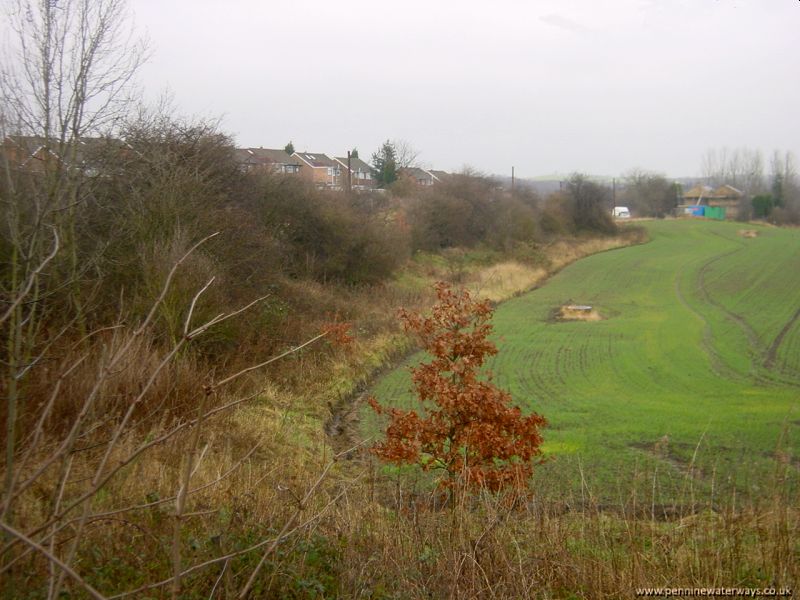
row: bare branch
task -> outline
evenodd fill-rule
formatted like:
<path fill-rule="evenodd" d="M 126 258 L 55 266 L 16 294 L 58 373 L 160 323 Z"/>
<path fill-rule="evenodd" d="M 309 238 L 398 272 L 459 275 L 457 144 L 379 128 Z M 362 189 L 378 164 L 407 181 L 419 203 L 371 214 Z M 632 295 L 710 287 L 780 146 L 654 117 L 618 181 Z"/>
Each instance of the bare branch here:
<path fill-rule="evenodd" d="M 260 369 L 269 364 L 294 353 L 328 335 L 328 332 L 324 332 L 298 346 L 286 351 L 279 355 L 256 365 L 246 368 L 230 376 L 215 383 L 213 387 L 218 388 L 229 383 L 234 380 L 243 375 L 254 370 Z"/>
<path fill-rule="evenodd" d="M 190 248 L 173 266 L 170 270 L 164 283 L 161 292 L 155 301 L 144 321 L 136 331 L 137 335 L 141 333 L 150 323 L 155 315 L 159 307 L 168 293 L 172 280 L 181 264 L 199 247 L 209 240 L 217 236 L 221 232 L 215 232 L 202 239 Z"/>
<path fill-rule="evenodd" d="M 64 573 L 68 575 L 74 580 L 92 597 L 98 600 L 106 600 L 106 597 L 89 584 L 82 578 L 70 567 L 46 549 L 31 539 L 7 524 L 0 521 L 0 528 L 10 535 L 44 556 L 52 563 L 58 566 Z"/>
<path fill-rule="evenodd" d="M 216 277 L 211 277 L 211 279 L 196 293 L 191 302 L 189 310 L 185 321 L 184 330 L 184 335 L 188 337 L 189 328 L 194 310 L 197 302 L 199 298 L 211 285 L 214 281 Z"/>
<path fill-rule="evenodd" d="M 0 319 L 0 326 L 5 322 L 28 294 L 42 271 L 53 259 L 57 254 L 60 246 L 59 237 L 57 231 L 54 227 L 50 226 L 50 229 L 53 231 L 54 239 L 53 247 L 51 251 L 34 270 L 33 272 L 28 275 L 24 289 L 18 293 L 15 299 Z"/>

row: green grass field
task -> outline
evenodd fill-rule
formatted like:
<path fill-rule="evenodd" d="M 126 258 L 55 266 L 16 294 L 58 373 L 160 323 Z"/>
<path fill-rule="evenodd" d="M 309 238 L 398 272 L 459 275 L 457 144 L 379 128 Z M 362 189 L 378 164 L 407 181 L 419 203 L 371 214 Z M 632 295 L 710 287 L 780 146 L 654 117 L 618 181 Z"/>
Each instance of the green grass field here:
<path fill-rule="evenodd" d="M 496 383 L 511 392 L 517 404 L 545 415 L 551 426 L 545 430 L 546 453 L 554 458 L 538 470 L 533 484 L 555 494 L 590 494 L 603 501 L 629 500 L 635 489 L 654 503 L 688 502 L 692 498 L 731 496 L 767 497 L 776 489 L 796 495 L 800 478 L 800 230 L 746 226 L 759 232 L 755 239 L 740 236 L 741 224 L 703 221 L 649 222 L 650 243 L 593 255 L 565 268 L 539 289 L 501 305 L 494 316 L 495 339 L 500 352 L 490 364 Z M 402 367 L 379 380 L 371 391 L 383 403 L 407 407 L 412 400 L 407 369 Z M 605 320 L 594 322 L 554 322 L 554 309 L 569 302 L 593 305 Z M 381 423 L 366 410 L 362 422 L 366 432 L 374 435 Z M 408 365 L 424 359 L 422 354 L 410 358 Z"/>

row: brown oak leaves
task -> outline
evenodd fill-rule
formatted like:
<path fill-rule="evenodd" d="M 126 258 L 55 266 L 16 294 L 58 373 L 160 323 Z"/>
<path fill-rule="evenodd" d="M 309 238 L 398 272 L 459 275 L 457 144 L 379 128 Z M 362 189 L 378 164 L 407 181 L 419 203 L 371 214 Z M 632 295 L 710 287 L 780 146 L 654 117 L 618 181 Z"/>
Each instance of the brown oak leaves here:
<path fill-rule="evenodd" d="M 540 454 L 542 439 L 538 430 L 546 425 L 546 419 L 535 413 L 524 416 L 519 408 L 512 405 L 510 393 L 496 387 L 489 376 L 481 378 L 480 370 L 487 357 L 497 354 L 497 347 L 487 339 L 492 330 L 491 319 L 493 310 L 488 300 L 474 300 L 467 291 L 454 291 L 446 284 L 441 282 L 435 285 L 438 301 L 429 317 L 401 310 L 400 317 L 406 331 L 415 335 L 433 360 L 411 368 L 413 384 L 423 411 L 384 408 L 372 397 L 368 401 L 377 413 L 389 415 L 385 441 L 375 445 L 371 451 L 384 460 L 399 464 L 418 464 L 425 470 L 441 469 L 446 475 L 439 482 L 446 487 L 485 488 L 494 491 L 509 487 L 525 487 Z"/>

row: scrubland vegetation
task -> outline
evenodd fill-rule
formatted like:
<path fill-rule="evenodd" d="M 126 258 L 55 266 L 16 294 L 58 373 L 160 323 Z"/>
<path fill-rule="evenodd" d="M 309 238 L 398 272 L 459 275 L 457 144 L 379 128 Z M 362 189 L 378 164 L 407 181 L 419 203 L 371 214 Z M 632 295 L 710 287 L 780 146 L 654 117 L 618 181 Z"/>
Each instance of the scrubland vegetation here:
<path fill-rule="evenodd" d="M 598 238 L 591 224 L 578 223 L 568 202 L 509 195 L 489 179 L 466 173 L 432 190 L 356 196 L 317 190 L 292 177 L 239 172 L 231 140 L 212 126 L 146 112 L 124 122 L 118 136 L 82 147 L 83 138 L 62 140 L 59 156 L 81 155 L 81 161 L 47 160 L 30 169 L 4 152 L 2 256 L 4 289 L 3 419 L 6 426 L 3 501 L 3 592 L 10 597 L 52 597 L 65 594 L 201 597 L 237 594 L 315 596 L 321 587 L 348 595 L 343 578 L 321 572 L 340 569 L 346 559 L 339 542 L 317 528 L 355 499 L 389 511 L 384 491 L 395 483 L 366 475 L 364 461 L 332 462 L 349 424 L 345 400 L 373 373 L 410 347 L 397 322 L 396 309 L 429 307 L 437 279 L 472 286 L 499 300 L 536 284 L 550 269 L 595 249 L 630 243 L 637 235 Z M 308 543 L 322 571 L 305 576 Z M 602 213 L 604 231 L 613 233 L 613 223 Z M 148 592 L 136 588 L 163 582 Z"/>

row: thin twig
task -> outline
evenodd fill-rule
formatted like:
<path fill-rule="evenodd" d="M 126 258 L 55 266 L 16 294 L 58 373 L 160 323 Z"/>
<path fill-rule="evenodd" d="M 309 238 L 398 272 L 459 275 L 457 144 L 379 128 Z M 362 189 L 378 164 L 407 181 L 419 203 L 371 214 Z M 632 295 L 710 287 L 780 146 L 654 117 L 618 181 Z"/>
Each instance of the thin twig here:
<path fill-rule="evenodd" d="M 60 246 L 60 242 L 57 230 L 52 226 L 48 226 L 53 230 L 54 240 L 53 249 L 49 255 L 45 257 L 35 270 L 29 275 L 24 289 L 18 293 L 16 298 L 9 307 L 0 319 L 0 326 L 6 321 L 31 290 L 38 276 L 47 265 L 57 254 Z"/>
<path fill-rule="evenodd" d="M 313 485 L 309 489 L 299 504 L 297 509 L 286 523 L 280 533 L 278 537 L 265 551 L 261 559 L 251 574 L 247 582 L 239 595 L 240 600 L 246 598 L 249 594 L 251 588 L 258 574 L 269 556 L 276 548 L 281 538 L 294 523 L 301 513 L 305 509 L 308 502 L 325 479 L 330 469 L 340 457 L 346 455 L 360 446 L 361 442 L 351 448 L 334 456 L 332 460 L 328 463 L 322 473 Z"/>
<path fill-rule="evenodd" d="M 44 556 L 52 563 L 61 568 L 63 572 L 67 574 L 79 584 L 89 595 L 98 600 L 106 600 L 108 599 L 77 574 L 74 570 L 46 549 L 12 527 L 0 521 L 0 527 L 10 535 L 19 540 Z"/>
<path fill-rule="evenodd" d="M 215 383 L 213 387 L 217 388 L 227 384 L 244 374 L 261 368 L 269 364 L 298 351 L 307 346 L 328 335 L 328 332 L 324 332 L 298 346 L 290 349 L 281 354 L 256 365 L 248 367 L 230 376 Z"/>
<path fill-rule="evenodd" d="M 185 337 L 188 334 L 191 321 L 196 304 L 199 298 L 212 284 L 216 280 L 213 275 L 208 282 L 196 293 L 191 302 L 189 310 L 185 321 L 184 328 L 184 333 Z"/>

